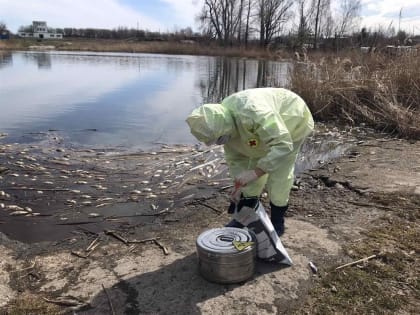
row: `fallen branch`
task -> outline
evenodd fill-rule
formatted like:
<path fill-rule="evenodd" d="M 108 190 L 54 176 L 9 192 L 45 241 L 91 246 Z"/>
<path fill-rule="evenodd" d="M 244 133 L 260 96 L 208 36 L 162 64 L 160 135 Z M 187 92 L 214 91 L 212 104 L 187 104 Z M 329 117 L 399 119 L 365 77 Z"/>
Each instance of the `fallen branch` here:
<path fill-rule="evenodd" d="M 155 242 L 159 239 L 157 238 L 147 238 L 149 239 L 137 240 L 133 240 L 127 242 L 130 244 L 137 244 L 149 242 Z"/>
<path fill-rule="evenodd" d="M 108 293 L 104 285 L 102 283 L 102 287 L 107 297 L 111 312 L 112 315 L 115 315 L 115 310 L 114 310 L 112 302 Z"/>
<path fill-rule="evenodd" d="M 340 266 L 334 269 L 337 270 L 347 267 L 355 265 L 362 262 L 365 262 L 371 259 L 378 257 L 378 255 L 371 255 L 371 256 L 360 259 L 356 261 L 351 262 Z"/>
<path fill-rule="evenodd" d="M 111 230 L 104 230 L 105 234 L 110 235 L 117 239 L 121 241 L 125 244 L 128 245 L 129 241 L 115 232 Z"/>
<path fill-rule="evenodd" d="M 84 250 L 88 252 L 93 249 L 96 248 L 97 244 L 95 243 L 98 242 L 99 238 L 98 236 L 97 238 L 90 243 L 90 245 Z"/>
<path fill-rule="evenodd" d="M 203 202 L 199 201 L 197 201 L 198 204 L 206 207 L 213 210 L 214 211 L 219 214 L 221 214 L 224 212 L 211 206 Z"/>
<path fill-rule="evenodd" d="M 86 259 L 86 257 L 87 259 L 90 253 L 86 254 L 86 255 L 76 251 L 71 251 L 71 254 L 80 258 Z"/>
<path fill-rule="evenodd" d="M 53 300 L 43 297 L 43 298 L 46 302 L 58 305 L 63 306 L 71 307 L 78 306 L 85 304 L 85 303 L 73 298 L 60 297 L 59 299 Z"/>
<path fill-rule="evenodd" d="M 168 208 L 157 213 L 147 214 L 141 214 L 129 215 L 115 216 L 111 216 L 104 219 L 107 221 L 112 221 L 123 218 L 140 217 L 144 217 L 159 216 L 163 214 L 173 213 L 174 211 L 169 210 Z"/>

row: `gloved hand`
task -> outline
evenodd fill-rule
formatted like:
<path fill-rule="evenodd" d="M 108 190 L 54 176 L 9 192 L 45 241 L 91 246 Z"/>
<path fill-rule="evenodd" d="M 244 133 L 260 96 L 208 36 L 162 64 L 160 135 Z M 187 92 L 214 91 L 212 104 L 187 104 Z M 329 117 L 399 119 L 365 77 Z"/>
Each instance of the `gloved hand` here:
<path fill-rule="evenodd" d="M 237 185 L 241 187 L 244 186 L 245 186 L 251 182 L 254 181 L 259 178 L 259 176 L 256 172 L 255 170 L 247 170 L 245 171 L 244 171 L 237 176 L 234 181 L 235 183 L 235 188 Z"/>

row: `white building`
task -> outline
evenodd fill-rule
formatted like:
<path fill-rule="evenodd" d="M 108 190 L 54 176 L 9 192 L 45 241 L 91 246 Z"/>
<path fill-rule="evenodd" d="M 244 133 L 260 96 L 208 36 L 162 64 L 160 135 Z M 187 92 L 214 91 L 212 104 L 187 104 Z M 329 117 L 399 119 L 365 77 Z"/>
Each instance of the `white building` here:
<path fill-rule="evenodd" d="M 20 37 L 32 38 L 47 39 L 61 39 L 63 38 L 63 34 L 59 33 L 51 32 L 48 31 L 47 23 L 43 21 L 33 21 L 33 32 L 17 32 Z"/>

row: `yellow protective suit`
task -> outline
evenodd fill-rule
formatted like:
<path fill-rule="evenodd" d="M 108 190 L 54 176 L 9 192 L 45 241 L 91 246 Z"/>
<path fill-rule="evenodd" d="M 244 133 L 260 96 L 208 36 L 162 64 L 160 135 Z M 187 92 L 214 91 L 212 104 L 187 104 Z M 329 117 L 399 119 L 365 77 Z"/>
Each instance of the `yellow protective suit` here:
<path fill-rule="evenodd" d="M 231 176 L 235 177 L 245 170 L 261 169 L 267 173 L 241 189 L 245 197 L 259 197 L 265 185 L 268 192 L 270 201 L 278 207 L 287 205 L 290 191 L 293 183 L 295 162 L 300 148 L 305 139 L 313 131 L 314 123 L 310 111 L 304 101 L 296 94 L 288 90 L 280 88 L 258 88 L 241 91 L 225 98 L 221 104 L 206 104 L 194 110 L 187 119 L 191 132 L 198 140 L 208 144 L 225 135 L 231 135 L 230 140 L 224 145 L 225 157 L 230 170 Z"/>

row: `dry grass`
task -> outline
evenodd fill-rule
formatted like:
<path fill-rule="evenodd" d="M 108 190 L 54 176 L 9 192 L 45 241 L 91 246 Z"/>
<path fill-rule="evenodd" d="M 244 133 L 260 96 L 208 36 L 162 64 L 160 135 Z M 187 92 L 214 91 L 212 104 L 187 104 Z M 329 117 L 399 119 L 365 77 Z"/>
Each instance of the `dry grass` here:
<path fill-rule="evenodd" d="M 272 56 L 269 51 L 255 47 L 221 47 L 217 45 L 203 45 L 199 43 L 184 43 L 177 41 L 147 41 L 125 40 L 106 40 L 100 39 L 96 40 L 86 39 L 71 39 L 55 40 L 45 40 L 40 42 L 36 40 L 26 39 L 16 39 L 0 42 L 0 49 L 9 50 L 14 50 L 29 49 L 29 46 L 40 45 L 53 45 L 57 50 L 78 51 L 117 52 L 142 53 L 153 53 L 172 54 L 193 55 L 226 56 L 236 57 L 257 58 L 268 58 Z"/>
<path fill-rule="evenodd" d="M 305 305 L 294 313 L 299 314 L 414 314 L 418 312 L 420 293 L 420 282 L 418 276 L 420 269 L 420 261 L 418 257 L 420 246 L 418 241 L 420 237 L 420 202 L 417 195 L 406 195 L 394 193 L 372 195 L 371 202 L 389 207 L 389 211 L 384 216 L 373 223 L 372 228 L 365 233 L 362 238 L 349 243 L 343 248 L 352 261 L 375 254 L 377 258 L 368 262 L 337 270 L 333 267 L 322 271 L 318 280 L 318 285 L 310 292 L 310 296 Z"/>
<path fill-rule="evenodd" d="M 413 56 L 390 57 L 383 55 L 366 55 L 354 54 L 350 56 L 338 57 L 319 57 L 316 62 L 296 63 L 291 71 L 291 88 L 305 99 L 317 119 L 324 120 L 340 120 L 353 125 L 364 123 L 378 130 L 390 132 L 406 138 L 420 139 L 420 58 Z"/>
<path fill-rule="evenodd" d="M 0 310 L 0 315 L 36 315 L 40 314 L 47 315 L 56 315 L 63 314 L 62 309 L 55 305 L 51 304 L 45 302 L 41 297 L 26 293 L 23 293 L 20 297 L 13 301 L 5 308 Z"/>

